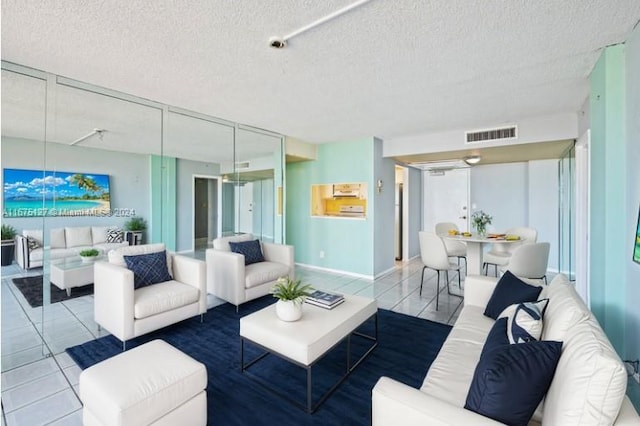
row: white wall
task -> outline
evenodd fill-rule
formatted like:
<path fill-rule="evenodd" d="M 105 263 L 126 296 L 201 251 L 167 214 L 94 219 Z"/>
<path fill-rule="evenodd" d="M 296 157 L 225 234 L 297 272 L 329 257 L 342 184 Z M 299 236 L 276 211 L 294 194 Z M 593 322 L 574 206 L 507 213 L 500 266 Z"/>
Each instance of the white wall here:
<path fill-rule="evenodd" d="M 529 162 L 529 226 L 538 230 L 538 242 L 551 242 L 548 268 L 551 270 L 558 270 L 558 160 L 542 160 Z"/>
<path fill-rule="evenodd" d="M 526 226 L 529 222 L 528 191 L 528 163 L 514 163 L 478 166 L 472 167 L 470 174 L 471 199 L 470 214 L 480 209 L 493 217 L 492 224 L 486 229 L 490 232 L 505 230 L 512 227 Z"/>
<path fill-rule="evenodd" d="M 408 197 L 409 211 L 409 251 L 408 256 L 404 256 L 408 259 L 420 254 L 419 239 L 419 231 L 421 230 L 422 218 L 422 196 L 423 192 L 422 177 L 422 172 L 421 170 L 408 167 L 408 174 L 409 178 L 408 183 L 408 191 L 405 191 L 405 197 Z"/>
<path fill-rule="evenodd" d="M 479 146 L 477 145 L 465 145 L 465 131 L 505 126 L 505 123 L 489 123 L 488 125 L 477 128 L 459 129 L 445 132 L 418 134 L 386 139 L 383 148 L 384 157 L 418 154 L 429 152 L 455 151 Z M 480 144 L 483 148 L 507 145 L 542 142 L 569 139 L 576 139 L 578 135 L 578 118 L 576 113 L 565 114 L 567 113 L 525 119 L 506 124 L 518 124 L 518 139 L 505 142 L 489 142 Z"/>

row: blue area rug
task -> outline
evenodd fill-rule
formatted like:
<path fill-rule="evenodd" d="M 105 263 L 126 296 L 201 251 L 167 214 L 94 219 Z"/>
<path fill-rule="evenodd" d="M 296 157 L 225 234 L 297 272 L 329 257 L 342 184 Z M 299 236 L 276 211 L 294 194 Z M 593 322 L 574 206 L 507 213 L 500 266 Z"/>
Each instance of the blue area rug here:
<path fill-rule="evenodd" d="M 132 348 L 154 339 L 162 339 L 206 365 L 208 376 L 207 396 L 208 402 L 208 424 L 221 425 L 369 425 L 371 421 L 371 391 L 378 379 L 384 375 L 418 388 L 452 327 L 441 324 L 380 309 L 378 316 L 378 346 L 313 414 L 309 414 L 256 383 L 255 377 L 267 382 L 302 404 L 306 401 L 306 371 L 275 356 L 268 356 L 254 365 L 242 375 L 240 366 L 239 318 L 274 302 L 273 297 L 267 296 L 240 306 L 240 314 L 236 314 L 234 305 L 225 304 L 209 310 L 205 315 L 205 323 L 200 323 L 199 316 L 129 341 L 126 348 Z M 346 343 L 335 348 L 313 368 L 313 397 L 315 401 L 336 382 L 344 370 L 346 361 Z M 65 350 L 82 369 L 122 352 L 121 342 L 111 335 Z M 365 339 L 352 336 L 352 360 L 357 360 L 366 350 L 371 343 Z M 259 355 L 260 351 L 245 344 L 245 362 Z M 369 321 L 359 330 L 368 334 L 374 333 L 373 321 Z"/>

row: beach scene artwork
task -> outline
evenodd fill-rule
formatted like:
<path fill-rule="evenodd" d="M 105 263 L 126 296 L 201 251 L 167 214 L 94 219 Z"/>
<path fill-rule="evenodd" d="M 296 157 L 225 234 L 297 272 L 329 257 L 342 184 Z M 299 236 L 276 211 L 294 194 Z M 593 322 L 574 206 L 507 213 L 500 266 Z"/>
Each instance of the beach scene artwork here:
<path fill-rule="evenodd" d="M 633 256 L 633 260 L 638 263 L 640 263 L 640 208 L 639 210 L 637 226 L 635 242 Z"/>
<path fill-rule="evenodd" d="M 105 216 L 110 214 L 110 198 L 109 175 L 85 173 L 17 169 L 9 169 L 5 168 L 3 172 L 3 217 L 69 216 Z"/>

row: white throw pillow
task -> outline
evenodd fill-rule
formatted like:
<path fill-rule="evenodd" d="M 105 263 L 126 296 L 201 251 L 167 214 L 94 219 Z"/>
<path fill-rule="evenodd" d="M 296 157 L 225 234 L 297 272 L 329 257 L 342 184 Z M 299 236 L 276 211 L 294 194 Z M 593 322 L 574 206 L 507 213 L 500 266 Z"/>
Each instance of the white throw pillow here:
<path fill-rule="evenodd" d="M 545 309 L 548 303 L 548 298 L 534 302 L 527 302 L 511 305 L 504 310 L 499 316 L 499 318 L 507 317 L 507 335 L 511 344 L 531 342 L 540 340 L 543 329 L 543 317 Z"/>

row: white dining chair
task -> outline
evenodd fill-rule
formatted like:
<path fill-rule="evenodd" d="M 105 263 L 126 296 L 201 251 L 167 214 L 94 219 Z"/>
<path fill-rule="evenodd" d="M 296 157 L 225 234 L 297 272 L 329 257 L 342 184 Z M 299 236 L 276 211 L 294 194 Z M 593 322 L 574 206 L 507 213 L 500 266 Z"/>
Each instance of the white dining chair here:
<path fill-rule="evenodd" d="M 538 243 L 524 244 L 515 249 L 507 265 L 501 269 L 502 273 L 508 270 L 513 274 L 521 278 L 540 280 L 544 280 L 546 285 L 547 281 L 546 275 L 550 248 L 550 243 L 546 242 Z"/>
<path fill-rule="evenodd" d="M 485 253 L 483 259 L 483 270 L 485 270 L 485 274 L 488 275 L 489 265 L 494 265 L 495 274 L 497 277 L 499 268 L 504 268 L 509 262 L 510 258 L 515 250 L 522 245 L 534 243 L 537 241 L 537 230 L 533 228 L 523 227 L 515 227 L 507 230 L 505 235 L 516 235 L 520 237 L 520 243 L 510 243 L 506 244 L 500 243 L 493 244 L 489 252 Z"/>
<path fill-rule="evenodd" d="M 467 263 L 467 248 L 464 242 L 446 239 L 443 239 L 447 252 L 448 256 L 457 258 L 458 265 L 460 265 L 460 260 L 464 259 L 465 269 L 466 270 Z M 459 232 L 459 228 L 455 223 L 449 222 L 440 222 L 435 225 L 435 233 L 440 236 L 441 235 L 446 235 L 448 231 L 453 229 L 457 232 Z"/>
<path fill-rule="evenodd" d="M 436 296 L 436 309 L 438 311 L 440 287 L 440 273 L 444 272 L 448 294 L 461 297 L 460 295 L 450 292 L 448 270 L 458 271 L 458 280 L 459 288 L 461 287 L 460 268 L 458 264 L 449 261 L 449 256 L 446 249 L 444 240 L 439 236 L 434 233 L 423 231 L 419 231 L 419 238 L 421 257 L 423 265 L 419 295 L 421 296 L 424 279 L 424 274 L 426 269 L 431 269 L 437 271 Z"/>

